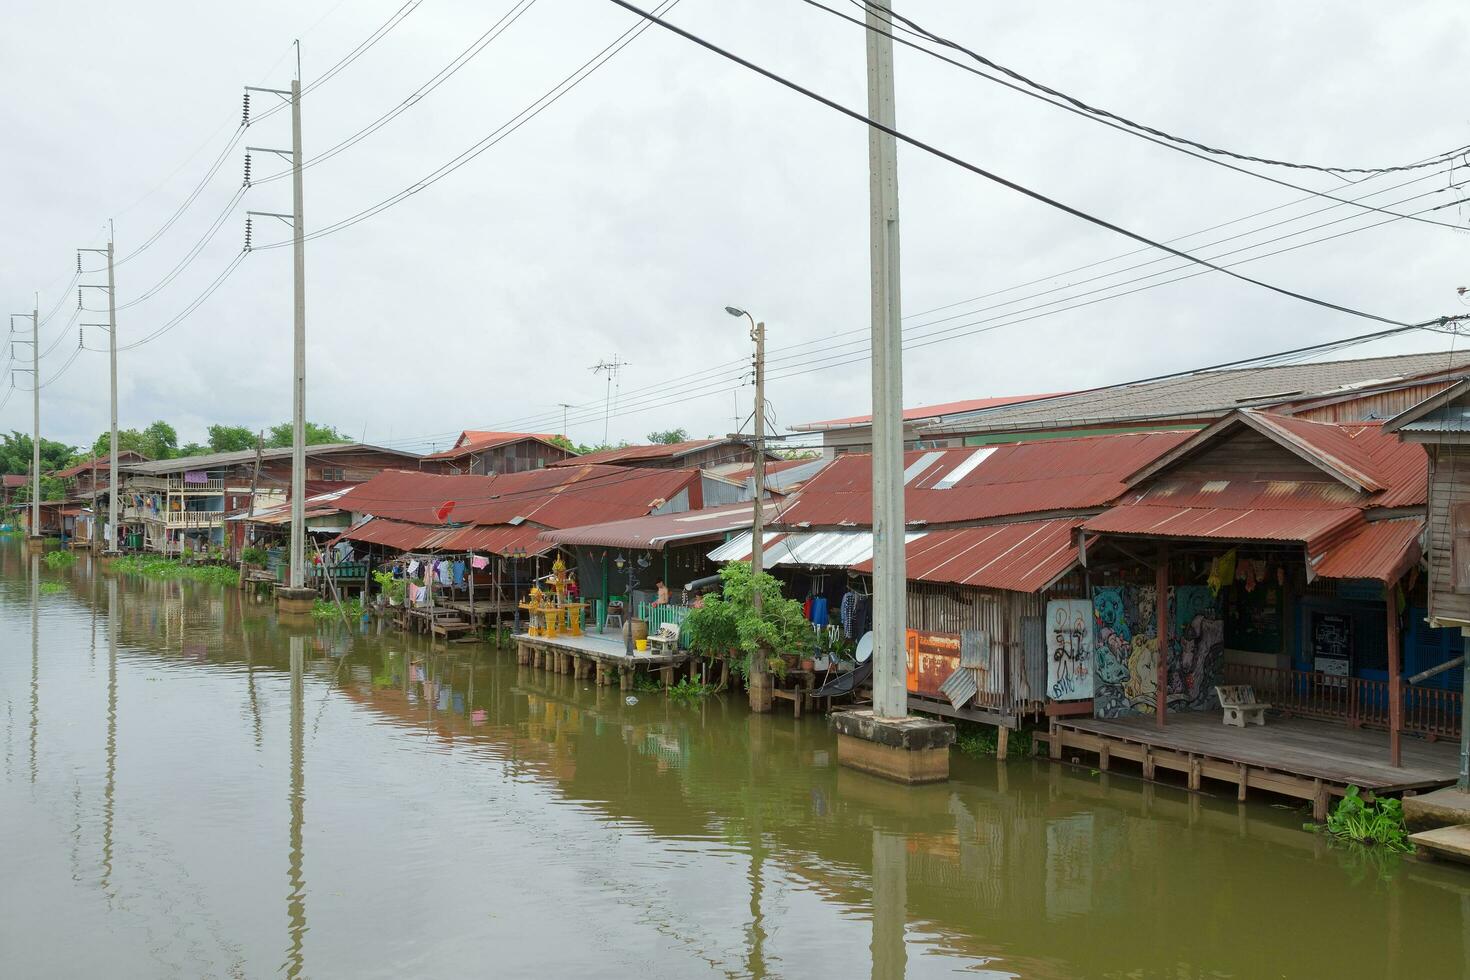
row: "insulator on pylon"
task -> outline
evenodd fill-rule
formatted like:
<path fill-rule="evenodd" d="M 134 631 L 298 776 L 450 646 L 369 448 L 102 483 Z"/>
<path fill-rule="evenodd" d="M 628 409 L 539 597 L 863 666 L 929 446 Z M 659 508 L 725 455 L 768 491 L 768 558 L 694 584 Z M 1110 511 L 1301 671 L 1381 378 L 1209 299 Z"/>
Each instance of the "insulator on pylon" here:
<path fill-rule="evenodd" d="M 78 303 L 77 310 L 83 310 L 82 297 L 82 290 L 79 286 L 78 291 Z"/>
<path fill-rule="evenodd" d="M 78 251 L 77 258 L 77 270 L 78 274 L 82 273 L 82 262 L 81 257 Z"/>
<path fill-rule="evenodd" d="M 251 154 L 247 152 L 244 159 L 244 185 L 249 186 L 251 178 L 251 169 L 252 163 L 251 158 Z"/>
<path fill-rule="evenodd" d="M 247 252 L 251 249 L 252 227 L 252 218 L 247 215 L 247 219 L 245 229 L 245 240 L 244 247 Z"/>
<path fill-rule="evenodd" d="M 245 92 L 243 97 L 242 126 L 246 126 L 249 124 L 250 102 L 250 92 Z"/>

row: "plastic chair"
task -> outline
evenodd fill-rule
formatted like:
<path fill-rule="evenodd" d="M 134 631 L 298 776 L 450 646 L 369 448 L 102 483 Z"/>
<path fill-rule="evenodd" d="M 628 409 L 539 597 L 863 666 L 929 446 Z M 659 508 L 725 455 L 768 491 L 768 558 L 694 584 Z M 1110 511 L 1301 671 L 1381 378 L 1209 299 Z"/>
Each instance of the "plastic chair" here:
<path fill-rule="evenodd" d="M 625 604 L 622 597 L 611 597 L 608 602 L 607 611 L 602 627 L 601 632 L 606 633 L 609 627 L 616 625 L 620 631 L 625 625 L 624 616 Z"/>

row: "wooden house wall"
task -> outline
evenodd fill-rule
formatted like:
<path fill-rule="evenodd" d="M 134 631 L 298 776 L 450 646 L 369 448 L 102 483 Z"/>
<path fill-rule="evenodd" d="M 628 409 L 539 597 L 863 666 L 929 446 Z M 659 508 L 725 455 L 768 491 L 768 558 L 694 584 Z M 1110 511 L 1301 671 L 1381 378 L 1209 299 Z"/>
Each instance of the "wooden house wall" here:
<path fill-rule="evenodd" d="M 1429 613 L 1431 620 L 1443 620 L 1447 625 L 1470 624 L 1470 594 L 1456 594 L 1452 575 L 1452 564 L 1454 531 L 1453 510 L 1456 504 L 1470 503 L 1470 446 L 1446 443 L 1425 445 L 1429 455 L 1429 484 L 1426 538 L 1429 573 Z"/>
<path fill-rule="evenodd" d="M 575 455 L 567 450 L 535 440 L 525 440 L 471 455 L 467 472 L 484 475 L 522 472 L 542 468 L 552 463 L 566 459 Z M 457 459 L 456 464 L 463 466 L 465 461 Z"/>
<path fill-rule="evenodd" d="M 1337 482 L 1328 474 L 1292 453 L 1262 434 L 1250 429 L 1243 429 L 1212 444 L 1196 454 L 1167 469 L 1159 478 L 1195 481 L 1236 480 L 1272 480 L 1314 482 Z"/>
<path fill-rule="evenodd" d="M 1437 381 L 1390 391 L 1378 392 L 1294 412 L 1295 417 L 1322 422 L 1358 422 L 1376 419 L 1392 418 L 1448 387 L 1449 381 Z"/>
<path fill-rule="evenodd" d="M 750 446 L 729 444 L 716 444 L 686 455 L 666 460 L 661 460 L 658 465 L 664 468 L 705 468 L 737 463 L 751 463 L 754 459 L 753 451 Z"/>

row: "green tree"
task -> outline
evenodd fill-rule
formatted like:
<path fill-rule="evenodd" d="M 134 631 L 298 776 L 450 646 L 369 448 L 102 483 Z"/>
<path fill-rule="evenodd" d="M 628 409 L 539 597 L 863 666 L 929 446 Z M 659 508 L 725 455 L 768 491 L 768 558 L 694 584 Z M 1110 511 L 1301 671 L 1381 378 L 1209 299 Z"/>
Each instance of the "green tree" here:
<path fill-rule="evenodd" d="M 207 428 L 209 450 L 215 452 L 227 452 L 248 450 L 255 448 L 257 435 L 246 427 L 216 424 Z"/>
<path fill-rule="evenodd" d="M 201 444 L 196 442 L 190 442 L 178 448 L 177 453 L 178 457 L 189 457 L 207 454 L 211 451 L 210 447 Z"/>
<path fill-rule="evenodd" d="M 306 444 L 313 445 L 350 442 L 348 438 L 329 425 L 323 425 L 307 421 L 305 425 Z M 291 422 L 287 422 L 270 427 L 267 432 L 266 446 L 272 448 L 285 448 L 293 445 L 293 426 Z"/>
<path fill-rule="evenodd" d="M 168 423 L 162 420 L 156 420 L 142 431 L 143 446 L 138 450 L 151 459 L 166 459 L 178 456 L 178 436 L 176 430 Z"/>
<path fill-rule="evenodd" d="M 7 435 L 0 435 L 0 473 L 15 474 L 26 474 L 30 472 L 32 452 L 32 438 L 28 435 L 15 430 Z M 77 453 L 77 448 L 42 437 L 41 442 L 41 468 L 43 473 L 65 467 Z"/>
<path fill-rule="evenodd" d="M 689 435 L 687 430 L 683 427 L 667 430 L 651 432 L 647 434 L 647 441 L 652 444 L 675 444 L 689 441 Z"/>
<path fill-rule="evenodd" d="M 41 480 L 41 502 L 51 502 L 63 500 L 67 496 L 64 481 L 50 476 L 43 476 Z M 30 503 L 32 482 L 27 481 L 22 487 L 17 489 L 14 496 L 15 503 Z"/>

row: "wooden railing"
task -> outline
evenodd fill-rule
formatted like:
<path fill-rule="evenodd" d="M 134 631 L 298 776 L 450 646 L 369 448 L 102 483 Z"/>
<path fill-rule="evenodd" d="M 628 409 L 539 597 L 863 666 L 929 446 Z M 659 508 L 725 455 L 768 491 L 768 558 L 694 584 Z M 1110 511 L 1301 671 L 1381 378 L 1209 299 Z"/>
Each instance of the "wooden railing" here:
<path fill-rule="evenodd" d="M 1225 665 L 1225 683 L 1252 685 L 1258 699 L 1277 709 L 1302 717 L 1344 722 L 1352 726 L 1388 729 L 1390 702 L 1388 681 L 1349 677 L 1313 672 L 1232 663 Z M 1464 710 L 1462 693 L 1446 689 L 1404 685 L 1404 697 L 1402 731 L 1438 737 L 1459 737 Z"/>
<path fill-rule="evenodd" d="M 164 511 L 164 523 L 171 528 L 208 528 L 222 525 L 226 514 L 222 511 L 197 511 L 187 510 L 173 511 Z"/>

